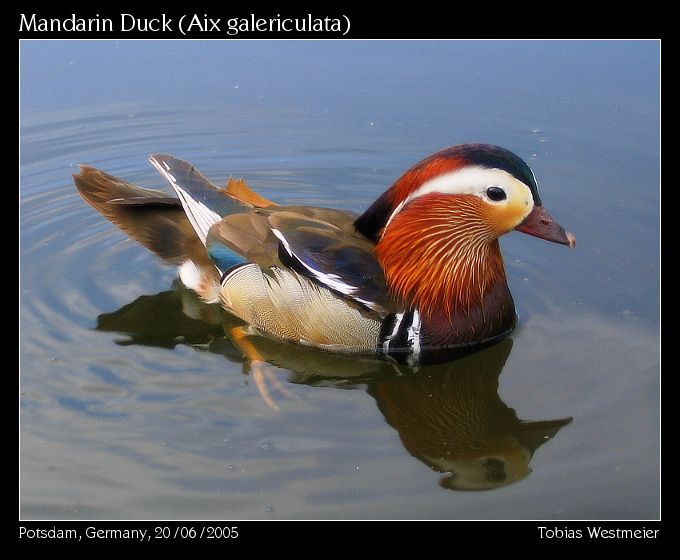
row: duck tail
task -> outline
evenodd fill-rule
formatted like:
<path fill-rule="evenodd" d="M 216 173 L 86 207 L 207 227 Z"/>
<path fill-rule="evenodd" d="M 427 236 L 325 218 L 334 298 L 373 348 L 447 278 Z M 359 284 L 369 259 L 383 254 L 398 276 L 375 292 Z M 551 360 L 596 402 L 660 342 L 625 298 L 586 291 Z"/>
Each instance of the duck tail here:
<path fill-rule="evenodd" d="M 205 255 L 204 249 L 185 214 L 178 199 L 162 191 L 140 188 L 109 174 L 87 165 L 80 165 L 80 171 L 72 176 L 79 193 L 85 201 L 128 235 L 171 264 L 181 264 L 200 249 Z M 208 260 L 206 255 L 202 260 Z"/>

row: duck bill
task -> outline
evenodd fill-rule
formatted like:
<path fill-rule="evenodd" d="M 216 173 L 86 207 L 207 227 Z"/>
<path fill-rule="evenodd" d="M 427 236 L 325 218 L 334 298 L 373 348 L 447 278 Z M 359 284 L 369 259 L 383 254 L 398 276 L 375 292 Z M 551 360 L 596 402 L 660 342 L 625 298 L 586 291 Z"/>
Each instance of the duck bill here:
<path fill-rule="evenodd" d="M 573 249 L 577 243 L 574 235 L 567 231 L 558 223 L 554 219 L 544 207 L 535 205 L 531 212 L 523 222 L 514 229 L 522 232 L 543 239 L 560 244 L 566 245 Z"/>

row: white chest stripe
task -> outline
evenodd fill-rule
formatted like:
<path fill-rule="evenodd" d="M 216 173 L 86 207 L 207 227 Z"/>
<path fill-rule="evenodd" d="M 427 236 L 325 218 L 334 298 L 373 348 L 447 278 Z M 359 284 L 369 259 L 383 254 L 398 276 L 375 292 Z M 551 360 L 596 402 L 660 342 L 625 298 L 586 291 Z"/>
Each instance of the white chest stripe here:
<path fill-rule="evenodd" d="M 382 345 L 384 351 L 387 352 L 389 351 L 389 345 L 392 339 L 396 336 L 398 332 L 404 317 L 404 313 L 400 313 L 395 315 L 395 322 L 391 332 L 385 338 Z"/>
<path fill-rule="evenodd" d="M 418 358 L 421 348 L 420 336 L 421 324 L 420 317 L 418 311 L 414 310 L 411 324 L 408 330 L 408 340 L 412 348 L 413 353 L 412 355 L 414 359 Z"/>
<path fill-rule="evenodd" d="M 420 337 L 421 324 L 420 317 L 417 311 L 414 311 L 412 322 L 408 330 L 408 342 L 410 343 L 412 351 L 406 360 L 409 365 L 418 368 L 420 361 L 421 344 Z"/>
<path fill-rule="evenodd" d="M 414 365 L 418 363 L 421 350 L 421 320 L 418 311 L 415 310 L 411 313 L 399 313 L 394 316 L 394 323 L 389 334 L 387 334 L 382 342 L 382 350 L 386 353 L 390 353 L 390 345 L 399 334 L 401 329 L 405 330 L 406 341 L 401 342 L 410 348 L 411 352 L 407 359 L 408 364 Z M 409 316 L 408 322 L 404 324 L 404 316 Z M 401 347 L 393 349 L 397 351 L 405 349 Z"/>

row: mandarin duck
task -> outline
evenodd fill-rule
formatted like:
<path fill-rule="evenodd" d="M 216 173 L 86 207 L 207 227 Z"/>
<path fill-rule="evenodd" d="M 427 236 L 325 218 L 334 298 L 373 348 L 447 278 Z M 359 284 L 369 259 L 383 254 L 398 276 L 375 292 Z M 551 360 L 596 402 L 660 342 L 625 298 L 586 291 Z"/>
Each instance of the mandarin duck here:
<path fill-rule="evenodd" d="M 534 173 L 522 159 L 506 149 L 492 145 L 464 144 L 446 148 L 418 162 L 401 176 L 360 216 L 348 211 L 308 206 L 281 206 L 253 192 L 243 180 L 230 179 L 224 189 L 213 184 L 188 163 L 168 155 L 151 155 L 150 161 L 175 191 L 177 198 L 161 191 L 140 188 L 84 164 L 73 178 L 82 197 L 118 227 L 168 262 L 179 266 L 179 279 L 208 303 L 216 303 L 248 325 L 248 332 L 332 351 L 389 355 L 412 364 L 424 361 L 429 352 L 465 352 L 486 346 L 509 335 L 517 320 L 497 238 L 513 229 L 574 248 L 576 239 L 552 218 L 541 202 Z"/>

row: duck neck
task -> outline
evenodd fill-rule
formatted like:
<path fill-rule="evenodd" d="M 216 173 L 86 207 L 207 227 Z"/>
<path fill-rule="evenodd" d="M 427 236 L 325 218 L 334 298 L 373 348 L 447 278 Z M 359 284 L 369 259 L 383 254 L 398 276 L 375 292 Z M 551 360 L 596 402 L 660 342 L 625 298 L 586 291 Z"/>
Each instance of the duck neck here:
<path fill-rule="evenodd" d="M 376 246 L 376 254 L 385 273 L 387 284 L 394 297 L 402 302 L 408 310 L 418 311 L 421 323 L 421 337 L 424 344 L 434 346 L 447 346 L 478 342 L 501 335 L 511 329 L 515 320 L 514 303 L 508 287 L 497 235 L 484 223 L 480 199 L 473 196 L 444 196 L 434 193 L 415 200 L 408 204 L 389 222 Z"/>

